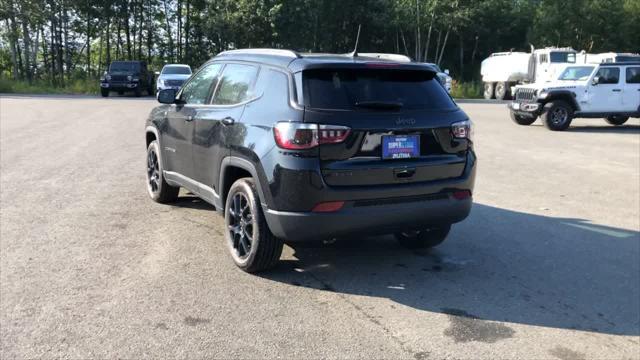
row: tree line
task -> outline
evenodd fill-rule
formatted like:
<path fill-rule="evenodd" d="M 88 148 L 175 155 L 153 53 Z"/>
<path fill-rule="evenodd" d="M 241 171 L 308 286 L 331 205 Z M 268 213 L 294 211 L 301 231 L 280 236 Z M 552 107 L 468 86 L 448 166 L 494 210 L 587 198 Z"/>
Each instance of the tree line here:
<path fill-rule="evenodd" d="M 345 53 L 353 50 L 358 27 L 362 26 L 359 50 L 363 52 L 388 52 L 408 55 L 415 60 L 436 63 L 447 69 L 459 80 L 477 80 L 479 63 L 492 52 L 514 50 L 527 51 L 531 46 L 568 46 L 589 52 L 621 51 L 640 52 L 640 0 L 100 0 L 2 0 L 0 7 L 0 76 L 31 82 L 35 80 L 61 84 L 70 79 L 98 77 L 112 60 L 144 60 L 157 70 L 165 63 L 186 63 L 195 68 L 216 54 L 227 49 L 254 47 L 288 48 L 304 52 L 328 52 Z"/>

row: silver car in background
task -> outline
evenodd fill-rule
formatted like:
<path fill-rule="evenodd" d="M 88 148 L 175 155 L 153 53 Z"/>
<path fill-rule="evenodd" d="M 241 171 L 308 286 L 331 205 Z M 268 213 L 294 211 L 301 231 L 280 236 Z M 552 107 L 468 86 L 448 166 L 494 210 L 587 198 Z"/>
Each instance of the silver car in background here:
<path fill-rule="evenodd" d="M 192 71 L 189 65 L 181 64 L 168 64 L 163 67 L 161 72 L 156 73 L 157 76 L 156 87 L 158 93 L 160 90 L 169 89 L 180 89 L 183 84 L 191 75 Z"/>

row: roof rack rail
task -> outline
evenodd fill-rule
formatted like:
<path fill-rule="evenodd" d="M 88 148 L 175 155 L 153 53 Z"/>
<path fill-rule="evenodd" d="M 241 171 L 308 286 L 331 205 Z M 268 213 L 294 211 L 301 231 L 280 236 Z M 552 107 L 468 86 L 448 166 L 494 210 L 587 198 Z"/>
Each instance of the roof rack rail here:
<path fill-rule="evenodd" d="M 297 58 L 303 57 L 297 52 L 292 50 L 282 49 L 257 48 L 252 49 L 245 49 L 229 50 L 221 52 L 219 55 L 229 54 L 236 54 L 259 55 L 269 55 L 290 57 Z"/>

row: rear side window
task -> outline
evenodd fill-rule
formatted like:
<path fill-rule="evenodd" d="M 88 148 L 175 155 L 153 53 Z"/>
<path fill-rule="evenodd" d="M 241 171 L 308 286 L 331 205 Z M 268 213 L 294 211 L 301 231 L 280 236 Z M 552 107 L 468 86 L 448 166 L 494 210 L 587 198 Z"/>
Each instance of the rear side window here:
<path fill-rule="evenodd" d="M 628 67 L 626 70 L 626 83 L 633 84 L 640 84 L 640 67 Z"/>
<path fill-rule="evenodd" d="M 213 105 L 234 105 L 249 100 L 252 96 L 251 88 L 258 74 L 258 68 L 250 65 L 234 64 L 228 64 L 225 68 L 219 85 L 213 100 Z"/>
<path fill-rule="evenodd" d="M 619 80 L 620 73 L 620 69 L 616 67 L 601 67 L 596 75 L 599 79 L 599 84 L 618 84 Z"/>
<path fill-rule="evenodd" d="M 437 110 L 456 109 L 455 104 L 438 81 L 433 72 L 420 70 L 376 69 L 318 69 L 304 71 L 302 77 L 304 102 L 307 107 L 319 109 L 352 110 L 360 108 L 362 104 L 375 105 L 396 104 L 403 109 L 426 109 Z"/>

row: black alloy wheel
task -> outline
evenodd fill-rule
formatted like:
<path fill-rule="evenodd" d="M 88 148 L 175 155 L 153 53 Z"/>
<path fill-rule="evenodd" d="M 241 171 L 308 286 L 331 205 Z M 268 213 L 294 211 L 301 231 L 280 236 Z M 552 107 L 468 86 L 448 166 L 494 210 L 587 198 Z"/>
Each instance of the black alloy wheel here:
<path fill-rule="evenodd" d="M 245 260 L 250 254 L 254 239 L 253 233 L 254 233 L 255 222 L 248 199 L 245 194 L 241 192 L 236 192 L 231 201 L 231 206 L 226 210 L 230 213 L 226 219 L 231 241 L 231 247 L 239 259 Z"/>
<path fill-rule="evenodd" d="M 147 177 L 149 190 L 152 192 L 157 192 L 160 187 L 160 173 L 158 157 L 154 149 L 150 149 L 148 152 L 147 161 Z"/>

